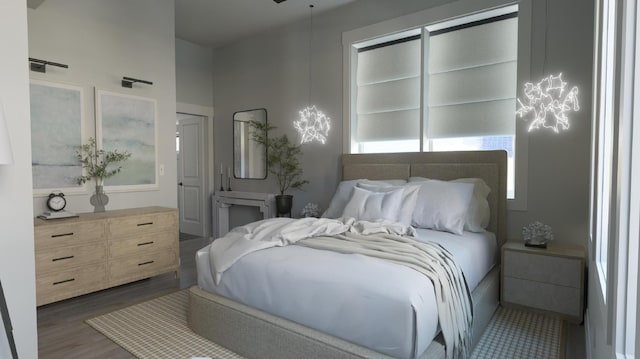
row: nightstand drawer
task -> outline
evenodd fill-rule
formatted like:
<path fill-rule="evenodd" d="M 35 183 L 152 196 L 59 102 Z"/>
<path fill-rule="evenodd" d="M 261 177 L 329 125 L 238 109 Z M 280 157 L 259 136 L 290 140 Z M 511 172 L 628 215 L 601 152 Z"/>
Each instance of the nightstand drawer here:
<path fill-rule="evenodd" d="M 511 277 L 577 288 L 581 288 L 582 272 L 582 259 L 576 259 L 538 254 L 526 253 L 515 251 L 504 251 L 503 266 L 506 275 Z"/>
<path fill-rule="evenodd" d="M 509 303 L 513 303 L 534 308 L 566 315 L 572 317 L 582 317 L 581 292 L 581 288 L 576 288 L 556 285 L 545 283 L 526 280 L 504 276 L 503 281 L 503 301 Z"/>

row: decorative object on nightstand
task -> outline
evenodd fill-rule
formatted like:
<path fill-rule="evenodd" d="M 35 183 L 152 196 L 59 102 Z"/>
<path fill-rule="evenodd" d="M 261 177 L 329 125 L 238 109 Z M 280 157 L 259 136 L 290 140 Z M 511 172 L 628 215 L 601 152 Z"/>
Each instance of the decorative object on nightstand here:
<path fill-rule="evenodd" d="M 550 244 L 547 249 L 527 247 L 521 242 L 507 242 L 502 248 L 502 268 L 501 301 L 502 305 L 517 308 L 530 309 L 549 314 L 553 314 L 577 323 L 582 323 L 584 303 L 584 288 L 585 252 L 584 247 L 558 244 Z"/>
<path fill-rule="evenodd" d="M 275 175 L 278 181 L 280 195 L 276 196 L 277 217 L 286 216 L 291 217 L 292 200 L 293 196 L 284 193 L 291 188 L 299 189 L 310 181 L 302 179 L 303 172 L 299 158 L 303 153 L 300 145 L 293 144 L 285 134 L 278 137 L 270 137 L 271 131 L 278 128 L 267 123 L 263 123 L 255 121 L 250 122 L 252 130 L 250 134 L 255 142 L 266 145 L 267 151 L 267 164 L 269 173 Z"/>
<path fill-rule="evenodd" d="M 303 208 L 300 213 L 301 217 L 312 217 L 319 218 L 320 216 L 320 210 L 318 204 L 314 203 L 307 203 Z"/>
<path fill-rule="evenodd" d="M 90 198 L 90 202 L 94 207 L 94 212 L 105 212 L 105 206 L 109 200 L 108 196 L 104 193 L 103 188 L 104 180 L 120 172 L 122 166 L 107 168 L 110 166 L 125 161 L 131 157 L 131 153 L 127 151 L 121 152 L 117 150 L 112 151 L 98 150 L 95 139 L 89 138 L 88 143 L 81 146 L 76 152 L 76 157 L 81 163 L 83 168 L 86 169 L 86 174 L 77 178 L 77 183 L 81 185 L 93 179 L 96 185 L 95 192 Z"/>
<path fill-rule="evenodd" d="M 552 228 L 548 225 L 546 225 L 538 221 L 536 221 L 522 228 L 523 238 L 525 242 L 525 246 L 529 247 L 546 248 L 547 246 L 547 242 L 554 239 Z"/>

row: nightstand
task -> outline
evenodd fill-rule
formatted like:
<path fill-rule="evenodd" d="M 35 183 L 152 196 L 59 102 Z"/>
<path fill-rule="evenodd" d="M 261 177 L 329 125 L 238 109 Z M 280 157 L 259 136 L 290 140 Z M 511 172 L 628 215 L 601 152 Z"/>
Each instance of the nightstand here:
<path fill-rule="evenodd" d="M 557 244 L 550 243 L 546 249 L 526 247 L 523 242 L 507 242 L 502 248 L 501 302 L 505 306 L 530 309 L 560 316 L 572 322 L 579 323 L 583 321 L 584 297 L 585 252 L 583 247 Z"/>

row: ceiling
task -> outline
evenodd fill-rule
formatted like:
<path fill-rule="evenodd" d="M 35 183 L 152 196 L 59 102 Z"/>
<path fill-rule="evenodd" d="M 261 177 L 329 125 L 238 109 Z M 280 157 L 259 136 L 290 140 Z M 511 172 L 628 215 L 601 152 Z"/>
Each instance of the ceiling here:
<path fill-rule="evenodd" d="M 347 4 L 356 0 L 289 0 L 278 4 L 271 0 L 175 0 L 175 25 L 176 37 L 194 43 L 213 48 L 219 47 L 235 41 L 241 38 L 303 19 L 310 16 L 310 4 L 314 5 L 313 16 Z"/>

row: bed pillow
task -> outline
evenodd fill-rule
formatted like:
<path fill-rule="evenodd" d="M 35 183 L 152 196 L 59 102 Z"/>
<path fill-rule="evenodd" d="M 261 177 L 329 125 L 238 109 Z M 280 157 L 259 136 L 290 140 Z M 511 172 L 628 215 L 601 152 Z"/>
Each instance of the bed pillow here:
<path fill-rule="evenodd" d="M 464 230 L 464 225 L 466 221 L 466 216 L 473 193 L 474 185 L 469 183 L 465 183 L 444 181 L 427 179 L 421 182 L 417 200 L 413 215 L 412 226 L 419 228 L 426 228 L 449 232 L 456 234 L 462 234 Z"/>
<path fill-rule="evenodd" d="M 354 218 L 358 220 L 370 221 L 387 220 L 395 222 L 400 208 L 404 189 L 398 188 L 388 192 L 377 192 L 371 191 L 358 187 L 354 187 L 352 195 L 349 201 L 346 205 L 342 214 L 342 218 Z"/>
<path fill-rule="evenodd" d="M 472 183 L 474 187 L 473 193 L 466 216 L 464 230 L 472 232 L 483 232 L 488 227 L 490 219 L 490 209 L 487 197 L 491 190 L 484 180 L 477 178 L 462 178 L 449 181 L 452 182 Z M 409 177 L 409 183 L 422 182 L 430 179 L 423 177 Z"/>
<path fill-rule="evenodd" d="M 465 230 L 473 232 L 483 232 L 488 227 L 490 220 L 490 207 L 487 198 L 492 189 L 487 185 L 485 181 L 479 178 L 462 178 L 451 181 L 453 182 L 472 183 L 474 187 L 473 195 L 467 213 L 465 226 Z"/>
<path fill-rule="evenodd" d="M 420 184 L 407 184 L 403 186 L 395 186 L 381 185 L 378 183 L 362 182 L 357 184 L 357 187 L 365 189 L 374 192 L 390 192 L 398 189 L 402 189 L 403 193 L 400 207 L 397 214 L 396 221 L 406 226 L 411 226 L 412 222 L 413 212 L 415 208 L 420 187 Z"/>
<path fill-rule="evenodd" d="M 357 179 L 355 180 L 346 180 L 340 182 L 332 199 L 327 210 L 323 213 L 322 217 L 327 218 L 339 218 L 341 217 L 345 207 L 352 195 L 353 188 L 359 183 L 372 183 L 389 186 L 394 185 L 401 185 L 406 183 L 406 180 L 384 180 L 384 181 L 361 179 Z"/>

